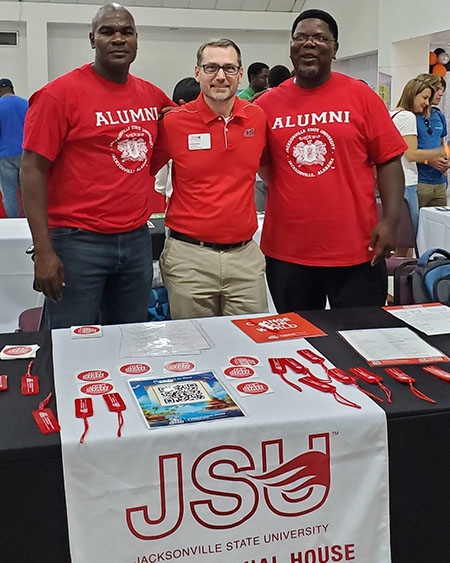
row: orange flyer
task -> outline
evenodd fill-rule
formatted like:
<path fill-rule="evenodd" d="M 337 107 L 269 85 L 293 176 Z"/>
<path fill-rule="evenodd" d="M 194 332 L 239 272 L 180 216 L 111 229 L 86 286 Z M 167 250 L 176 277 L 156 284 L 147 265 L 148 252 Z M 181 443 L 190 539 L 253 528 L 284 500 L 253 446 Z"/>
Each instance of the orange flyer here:
<path fill-rule="evenodd" d="M 252 318 L 231 320 L 235 325 L 244 332 L 257 343 L 272 342 L 272 341 L 319 336 L 326 336 L 326 333 L 302 317 L 295 313 L 287 313 L 285 314 Z"/>

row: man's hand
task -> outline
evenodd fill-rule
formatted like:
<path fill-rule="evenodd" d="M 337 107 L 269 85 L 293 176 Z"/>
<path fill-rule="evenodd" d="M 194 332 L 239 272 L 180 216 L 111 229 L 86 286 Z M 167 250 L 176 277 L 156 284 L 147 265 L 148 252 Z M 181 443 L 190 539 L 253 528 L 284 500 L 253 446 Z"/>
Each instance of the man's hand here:
<path fill-rule="evenodd" d="M 54 251 L 53 250 L 45 253 L 35 253 L 35 275 L 34 286 L 36 290 L 43 292 L 45 296 L 55 302 L 61 300 L 62 296 L 62 287 L 64 287 L 64 271 L 62 263 Z"/>
<path fill-rule="evenodd" d="M 373 266 L 384 259 L 390 256 L 391 252 L 395 247 L 396 231 L 396 226 L 385 220 L 381 220 L 373 229 L 369 245 L 369 251 L 375 251 L 374 255 L 371 261 L 371 265 Z"/>
<path fill-rule="evenodd" d="M 446 172 L 449 167 L 450 164 L 448 159 L 444 156 L 440 156 L 440 157 L 433 159 L 428 160 L 428 164 L 432 167 L 436 169 L 443 174 Z"/>

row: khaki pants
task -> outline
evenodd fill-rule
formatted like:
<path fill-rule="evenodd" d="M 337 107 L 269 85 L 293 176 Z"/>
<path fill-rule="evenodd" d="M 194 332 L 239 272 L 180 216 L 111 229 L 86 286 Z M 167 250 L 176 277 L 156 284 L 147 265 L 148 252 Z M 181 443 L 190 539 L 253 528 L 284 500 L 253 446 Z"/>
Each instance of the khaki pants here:
<path fill-rule="evenodd" d="M 417 192 L 419 207 L 446 206 L 447 204 L 446 187 L 445 183 L 433 185 L 433 184 L 418 183 Z"/>
<path fill-rule="evenodd" d="M 244 246 L 225 251 L 220 251 L 177 240 L 170 237 L 166 239 L 164 248 L 160 258 L 160 264 L 164 283 L 168 292 L 171 317 L 175 319 L 258 313 L 267 312 L 267 288 L 265 278 L 265 259 L 257 244 L 253 240 Z"/>

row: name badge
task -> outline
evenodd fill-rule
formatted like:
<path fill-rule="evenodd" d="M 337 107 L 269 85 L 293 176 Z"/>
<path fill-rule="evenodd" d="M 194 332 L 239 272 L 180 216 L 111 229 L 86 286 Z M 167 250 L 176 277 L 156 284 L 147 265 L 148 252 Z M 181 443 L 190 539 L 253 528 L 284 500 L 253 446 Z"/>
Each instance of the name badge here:
<path fill-rule="evenodd" d="M 211 136 L 208 132 L 203 134 L 192 134 L 188 135 L 188 144 L 189 150 L 202 150 L 211 149 Z"/>

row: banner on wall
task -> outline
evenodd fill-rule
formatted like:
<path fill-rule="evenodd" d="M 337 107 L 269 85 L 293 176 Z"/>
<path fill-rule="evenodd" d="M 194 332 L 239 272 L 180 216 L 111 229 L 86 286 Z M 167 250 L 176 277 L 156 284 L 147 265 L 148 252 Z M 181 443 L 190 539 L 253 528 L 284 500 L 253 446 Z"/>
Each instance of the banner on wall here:
<path fill-rule="evenodd" d="M 392 76 L 382 72 L 378 72 L 378 94 L 384 102 L 389 110 L 391 109 L 391 96 L 392 80 Z"/>

